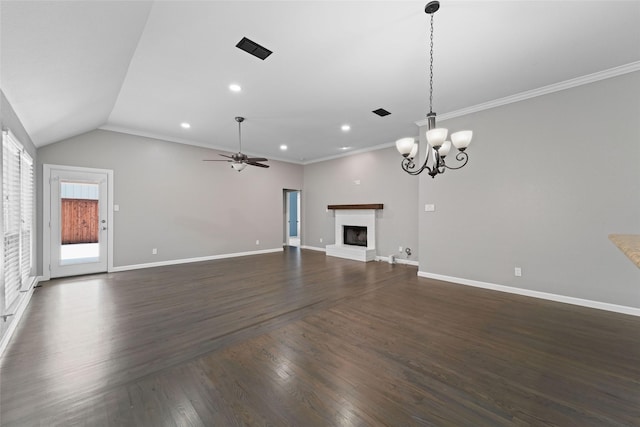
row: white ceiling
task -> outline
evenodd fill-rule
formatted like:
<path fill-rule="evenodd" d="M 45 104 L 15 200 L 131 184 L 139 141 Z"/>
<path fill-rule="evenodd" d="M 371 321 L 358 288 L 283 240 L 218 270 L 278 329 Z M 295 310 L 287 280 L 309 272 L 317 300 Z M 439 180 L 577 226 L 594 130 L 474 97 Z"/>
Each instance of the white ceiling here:
<path fill-rule="evenodd" d="M 0 1 L 0 85 L 37 147 L 99 128 L 115 130 L 230 151 L 237 151 L 237 125 L 233 117 L 243 115 L 243 152 L 302 163 L 345 153 L 341 146 L 354 150 L 383 145 L 417 133 L 416 123 L 428 112 L 428 45 L 429 17 L 424 12 L 424 1 L 8 1 Z M 435 19 L 434 111 L 441 114 L 634 62 L 640 61 L 640 1 L 443 1 Z M 245 36 L 275 52 L 264 62 L 234 47 Z M 381 119 L 370 111 L 382 107 L 393 113 Z M 227 89 L 230 83 L 239 83 L 244 90 L 236 94 Z M 351 132 L 341 132 L 341 124 L 351 124 Z M 181 129 L 180 122 L 190 122 L 191 130 Z M 290 147 L 285 153 L 279 149 L 281 143 Z"/>

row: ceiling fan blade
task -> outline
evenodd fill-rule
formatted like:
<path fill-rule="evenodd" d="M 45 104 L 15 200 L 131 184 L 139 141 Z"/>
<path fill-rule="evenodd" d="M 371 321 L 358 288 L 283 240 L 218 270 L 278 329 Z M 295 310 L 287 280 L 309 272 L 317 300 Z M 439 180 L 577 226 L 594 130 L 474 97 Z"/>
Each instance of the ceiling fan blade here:
<path fill-rule="evenodd" d="M 268 159 L 264 158 L 255 158 L 249 157 L 245 160 L 248 162 L 261 162 L 268 161 Z"/>
<path fill-rule="evenodd" d="M 208 159 L 203 159 L 203 161 L 208 162 L 233 162 L 233 160 L 222 160 L 214 159 L 216 160 Z"/>
<path fill-rule="evenodd" d="M 232 159 L 234 157 L 227 155 L 223 154 L 219 154 L 220 156 Z"/>
<path fill-rule="evenodd" d="M 269 168 L 271 166 L 255 162 L 246 162 L 246 164 L 259 167 L 265 168 Z"/>

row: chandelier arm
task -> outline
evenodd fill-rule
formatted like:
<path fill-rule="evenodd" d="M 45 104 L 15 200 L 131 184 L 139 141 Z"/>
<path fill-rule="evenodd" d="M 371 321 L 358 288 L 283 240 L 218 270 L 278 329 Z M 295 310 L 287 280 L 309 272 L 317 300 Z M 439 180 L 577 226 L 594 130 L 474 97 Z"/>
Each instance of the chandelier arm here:
<path fill-rule="evenodd" d="M 424 163 L 416 170 L 416 163 L 412 159 L 408 158 L 403 158 L 401 164 L 403 170 L 411 175 L 418 175 L 426 170 L 432 177 L 439 173 L 437 167 L 437 163 L 435 163 L 432 168 L 428 166 L 428 162 L 431 156 L 430 155 L 431 149 L 428 149 Z"/>
<path fill-rule="evenodd" d="M 431 174 L 432 170 L 429 166 L 426 165 L 426 162 L 420 167 L 417 169 L 415 169 L 416 165 L 412 160 L 407 158 L 403 158 L 401 164 L 403 170 L 409 174 L 414 176 L 419 174 L 426 170 Z"/>
<path fill-rule="evenodd" d="M 468 161 L 468 154 L 463 151 L 459 151 L 455 157 L 457 161 L 464 162 L 458 166 L 449 166 L 445 164 L 444 166 L 448 169 L 454 170 L 459 169 L 460 169 L 466 165 Z"/>

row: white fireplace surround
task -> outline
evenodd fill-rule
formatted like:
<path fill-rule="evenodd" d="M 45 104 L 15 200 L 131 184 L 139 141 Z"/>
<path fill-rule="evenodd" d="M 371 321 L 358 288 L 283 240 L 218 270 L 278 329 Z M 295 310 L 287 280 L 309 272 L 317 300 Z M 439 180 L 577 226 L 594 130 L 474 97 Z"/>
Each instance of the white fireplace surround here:
<path fill-rule="evenodd" d="M 335 244 L 326 246 L 326 255 L 365 262 L 376 260 L 376 209 L 345 209 L 343 210 L 335 210 Z M 344 236 L 343 229 L 344 226 L 358 226 L 367 228 L 367 247 L 344 244 L 343 237 Z"/>

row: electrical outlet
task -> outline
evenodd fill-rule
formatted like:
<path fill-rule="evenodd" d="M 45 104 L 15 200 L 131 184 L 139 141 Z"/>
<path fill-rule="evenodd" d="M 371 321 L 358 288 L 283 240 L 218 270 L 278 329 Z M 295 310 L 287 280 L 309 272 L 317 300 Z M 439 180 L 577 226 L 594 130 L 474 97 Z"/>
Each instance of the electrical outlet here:
<path fill-rule="evenodd" d="M 519 267 L 515 267 L 514 271 L 514 275 L 517 277 L 521 277 L 522 275 L 522 269 Z"/>
<path fill-rule="evenodd" d="M 401 252 L 403 252 L 403 247 L 401 246 L 400 245 L 398 251 Z"/>
<path fill-rule="evenodd" d="M 152 250 L 152 254 L 155 255 L 158 253 L 157 248 L 153 248 Z"/>
<path fill-rule="evenodd" d="M 320 243 L 322 243 L 323 242 L 323 238 L 322 237 L 319 239 Z"/>
<path fill-rule="evenodd" d="M 425 212 L 434 212 L 435 210 L 435 205 L 433 204 L 425 204 Z"/>
<path fill-rule="evenodd" d="M 256 240 L 256 245 L 259 245 L 260 243 L 260 241 L 258 240 Z"/>

